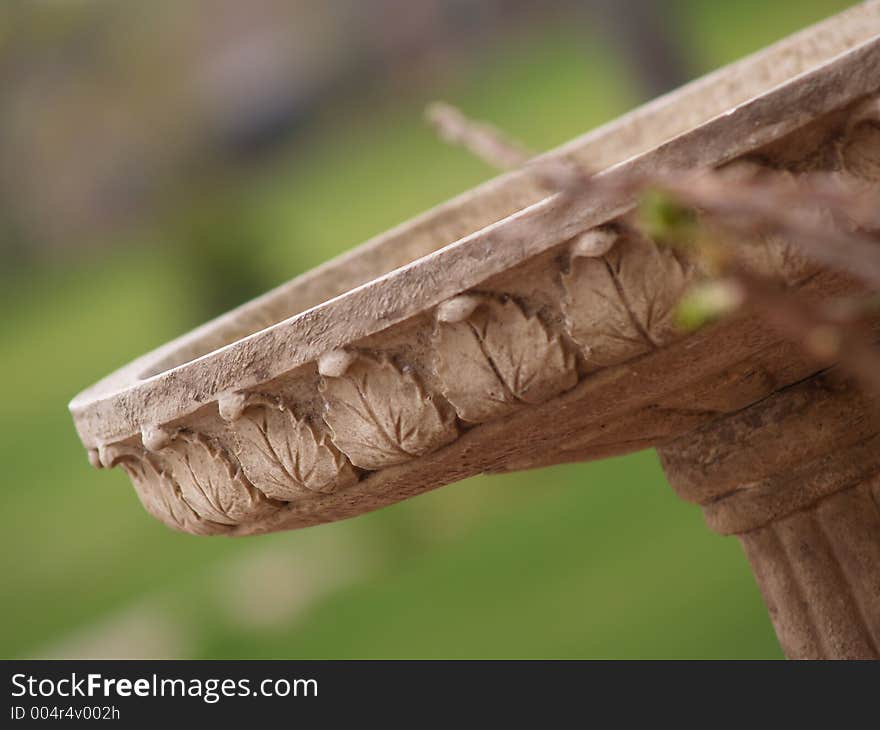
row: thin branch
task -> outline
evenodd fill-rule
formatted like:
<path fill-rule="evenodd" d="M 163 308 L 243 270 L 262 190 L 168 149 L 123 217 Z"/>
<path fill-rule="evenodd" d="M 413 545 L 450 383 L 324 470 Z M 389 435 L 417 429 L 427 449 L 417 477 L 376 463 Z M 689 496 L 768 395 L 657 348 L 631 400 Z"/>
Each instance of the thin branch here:
<path fill-rule="evenodd" d="M 509 137 L 496 127 L 486 122 L 471 120 L 457 108 L 445 102 L 433 102 L 426 110 L 426 118 L 445 142 L 462 147 L 479 159 L 499 170 L 525 169 L 545 187 L 557 193 L 572 193 L 583 189 L 592 178 L 580 165 L 564 157 L 557 155 L 536 156 L 524 146 Z"/>
<path fill-rule="evenodd" d="M 607 177 L 596 177 L 572 160 L 556 155 L 536 157 L 491 125 L 473 121 L 449 104 L 434 104 L 427 114 L 444 139 L 463 146 L 477 156 L 502 170 L 521 166 L 551 190 L 572 197 L 594 192 L 622 194 L 637 197 L 652 189 L 661 191 L 686 208 L 698 209 L 703 217 L 730 232 L 751 237 L 770 231 L 777 233 L 809 259 L 848 274 L 873 287 L 880 287 L 880 242 L 851 228 L 880 229 L 880 208 L 875 190 L 842 183 L 840 176 L 805 173 L 797 176 L 745 166 L 743 176 L 734 169 Z M 723 267 L 724 281 L 736 295 L 729 300 L 753 309 L 782 337 L 798 344 L 821 362 L 839 361 L 842 367 L 854 374 L 866 388 L 880 395 L 880 355 L 869 333 L 856 321 L 877 306 L 877 295 L 835 300 L 818 305 L 805 301 L 797 292 L 777 286 L 746 268 L 736 255 L 737 246 L 727 246 L 733 255 Z M 875 102 L 864 112 L 876 116 L 880 110 Z M 833 226 L 821 219 L 822 211 L 829 213 Z"/>
<path fill-rule="evenodd" d="M 870 332 L 864 330 L 852 321 L 843 322 L 828 316 L 823 307 L 807 301 L 794 290 L 780 288 L 744 269 L 728 274 L 744 295 L 745 305 L 756 313 L 782 337 L 800 346 L 810 355 L 826 365 L 836 362 L 859 380 L 864 389 L 880 396 L 880 352 L 873 344 Z"/>
<path fill-rule="evenodd" d="M 716 172 L 696 177 L 667 178 L 659 182 L 659 186 L 685 204 L 699 209 L 725 227 L 741 234 L 751 235 L 768 229 L 778 233 L 810 259 L 848 274 L 872 286 L 880 286 L 880 244 L 869 236 L 836 228 L 820 220 L 817 212 L 819 203 L 824 203 L 829 213 L 852 218 L 851 212 L 841 199 L 826 194 L 810 196 L 811 187 L 794 185 L 783 188 L 777 183 L 732 182 Z M 837 211 L 830 207 L 832 201 L 837 203 Z M 861 206 L 856 212 L 864 219 Z"/>
<path fill-rule="evenodd" d="M 503 170 L 515 169 L 524 166 L 532 156 L 527 149 L 507 136 L 491 124 L 468 119 L 458 108 L 443 102 L 434 102 L 426 109 L 426 117 L 442 139 L 448 143 L 461 146 L 479 159 L 496 168 Z"/>
<path fill-rule="evenodd" d="M 501 169 L 523 167 L 551 190 L 572 195 L 600 191 L 637 195 L 652 188 L 664 191 L 688 206 L 696 208 L 718 220 L 720 224 L 739 233 L 753 235 L 761 228 L 778 232 L 809 259 L 846 273 L 872 286 L 880 286 L 880 243 L 866 235 L 822 224 L 815 211 L 824 209 L 837 219 L 844 219 L 864 228 L 880 227 L 880 206 L 875 192 L 864 188 L 857 189 L 829 176 L 804 173 L 796 180 L 781 173 L 768 172 L 762 179 L 741 179 L 716 171 L 665 173 L 647 176 L 630 175 L 613 179 L 592 175 L 572 160 L 556 155 L 533 157 L 530 152 L 490 124 L 471 120 L 453 106 L 436 102 L 428 108 L 428 117 L 445 140 L 463 146 L 481 159 Z"/>

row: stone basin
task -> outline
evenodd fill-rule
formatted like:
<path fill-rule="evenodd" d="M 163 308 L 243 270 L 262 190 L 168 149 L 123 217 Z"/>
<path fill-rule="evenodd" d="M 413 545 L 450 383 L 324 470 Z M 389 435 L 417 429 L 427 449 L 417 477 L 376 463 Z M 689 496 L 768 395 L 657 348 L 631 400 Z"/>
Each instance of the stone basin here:
<path fill-rule="evenodd" d="M 81 393 L 69 404 L 77 429 L 95 467 L 123 467 L 149 513 L 173 528 L 204 535 L 245 535 L 290 529 L 348 518 L 480 473 L 503 472 L 658 448 L 670 481 L 681 497 L 701 505 L 713 530 L 740 536 L 786 653 L 792 657 L 879 657 L 880 646 L 880 457 L 877 404 L 847 379 L 785 341 L 754 315 L 737 316 L 687 335 L 672 326 L 672 309 L 699 272 L 674 251 L 615 223 L 635 206 L 633 196 L 612 184 L 568 199 L 543 189 L 526 171 L 514 171 L 479 186 L 145 355 Z M 742 165 L 798 173 L 827 170 L 874 184 L 880 181 L 880 128 L 858 110 L 880 90 L 880 2 L 869 1 L 668 94 L 547 154 L 579 162 L 608 181 L 675 170 L 725 169 Z M 784 242 L 768 241 L 760 265 L 815 300 L 853 290 L 853 280 L 789 255 Z"/>

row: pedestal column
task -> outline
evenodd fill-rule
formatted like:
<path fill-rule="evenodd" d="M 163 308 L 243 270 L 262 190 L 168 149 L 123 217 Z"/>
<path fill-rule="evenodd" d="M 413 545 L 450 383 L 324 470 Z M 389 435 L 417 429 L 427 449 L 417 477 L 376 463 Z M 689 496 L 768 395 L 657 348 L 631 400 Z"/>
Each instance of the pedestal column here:
<path fill-rule="evenodd" d="M 777 393 L 743 410 L 724 417 L 673 441 L 659 450 L 668 479 L 681 498 L 702 505 L 709 526 L 721 534 L 735 534 L 740 539 L 753 570 L 783 650 L 789 658 L 880 659 L 880 403 L 834 373 L 820 374 Z"/>

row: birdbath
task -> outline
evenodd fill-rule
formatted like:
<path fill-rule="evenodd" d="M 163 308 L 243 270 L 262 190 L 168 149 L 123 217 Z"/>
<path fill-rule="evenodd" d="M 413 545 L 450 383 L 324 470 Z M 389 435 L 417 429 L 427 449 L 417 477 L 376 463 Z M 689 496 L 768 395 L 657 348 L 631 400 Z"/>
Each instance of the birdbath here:
<path fill-rule="evenodd" d="M 785 653 L 792 658 L 880 658 L 880 415 L 875 403 L 845 376 L 785 340 L 753 314 L 732 317 L 688 334 L 673 326 L 671 311 L 699 271 L 675 251 L 616 223 L 635 203 L 625 186 L 606 185 L 571 200 L 542 188 L 528 171 L 513 171 L 455 198 L 129 364 L 77 396 L 69 406 L 93 466 L 124 468 L 147 511 L 173 528 L 202 535 L 253 535 L 349 518 L 479 473 L 498 473 L 657 448 L 670 482 L 681 498 L 701 505 L 711 529 L 740 537 Z M 870 183 L 880 181 L 880 126 L 860 111 L 880 86 L 880 2 L 863 4 L 666 95 L 548 154 L 586 165 L 606 181 L 670 170 L 827 170 Z M 756 256 L 757 266 L 780 277 L 811 301 L 854 290 L 853 279 L 792 254 L 787 242 L 769 237 Z"/>

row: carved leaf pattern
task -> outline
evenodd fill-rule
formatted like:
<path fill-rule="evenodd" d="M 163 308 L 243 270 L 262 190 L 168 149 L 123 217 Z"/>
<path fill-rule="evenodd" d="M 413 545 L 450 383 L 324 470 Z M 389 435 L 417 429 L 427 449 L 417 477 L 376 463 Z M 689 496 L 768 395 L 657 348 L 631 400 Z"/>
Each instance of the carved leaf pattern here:
<path fill-rule="evenodd" d="M 795 284 L 817 271 L 818 267 L 800 253 L 799 249 L 787 242 L 783 236 L 771 232 L 753 240 L 746 240 L 742 242 L 739 254 L 741 260 L 756 272 L 769 276 L 777 277 L 789 284 Z M 817 220 L 817 225 L 827 225 L 826 221 Z M 817 210 L 813 214 L 819 214 L 822 212 Z"/>
<path fill-rule="evenodd" d="M 277 407 L 258 405 L 249 407 L 234 424 L 238 458 L 245 474 L 254 486 L 269 497 L 289 501 L 298 496 L 315 492 L 331 492 L 340 487 L 348 486 L 358 479 L 348 459 L 338 451 L 325 435 L 317 436 L 311 425 L 305 421 L 297 419 L 287 406 Z"/>
<path fill-rule="evenodd" d="M 880 180 L 880 125 L 871 118 L 854 125 L 847 137 L 840 150 L 841 161 L 844 170 L 859 179 L 875 184 Z"/>
<path fill-rule="evenodd" d="M 657 246 L 654 242 L 638 236 L 625 236 L 603 257 L 572 257 L 569 272 L 562 277 L 566 291 L 563 306 L 570 335 L 582 348 L 585 356 L 591 365 L 602 367 L 619 363 L 655 348 L 673 339 L 677 333 L 671 320 L 674 309 L 694 275 L 693 267 L 681 261 L 670 248 Z"/>
<path fill-rule="evenodd" d="M 224 524 L 237 524 L 266 516 L 277 509 L 278 505 L 268 500 L 245 479 L 226 453 L 200 434 L 180 433 L 161 453 L 162 458 L 168 464 L 185 500 L 201 518 Z"/>
<path fill-rule="evenodd" d="M 210 535 L 224 533 L 228 526 L 201 519 L 185 500 L 179 488 L 170 475 L 165 472 L 154 457 L 138 449 L 114 445 L 113 464 L 120 464 L 134 484 L 137 495 L 147 512 L 170 528 L 198 535 Z"/>
<path fill-rule="evenodd" d="M 750 268 L 762 274 L 779 278 L 789 284 L 797 283 L 817 271 L 819 267 L 801 254 L 798 248 L 787 242 L 783 236 L 773 232 L 768 232 L 761 235 L 742 237 L 738 242 L 738 258 Z M 766 181 L 787 190 L 796 196 L 800 182 L 797 175 L 787 170 L 768 166 L 747 158 L 739 158 L 718 169 L 717 173 L 722 180 L 728 179 L 735 184 Z M 828 208 L 814 207 L 798 211 L 802 222 L 816 228 L 826 227 L 835 228 L 835 223 Z"/>
<path fill-rule="evenodd" d="M 443 392 L 463 420 L 479 423 L 504 414 L 523 403 L 536 404 L 543 402 L 574 386 L 578 378 L 573 354 L 568 353 L 558 337 L 550 334 L 538 317 L 527 317 L 513 300 L 503 302 L 487 299 L 466 319 L 459 322 L 438 322 L 435 336 L 436 368 L 443 385 Z"/>
<path fill-rule="evenodd" d="M 323 418 L 331 430 L 334 444 L 357 466 L 367 469 L 377 469 L 401 463 L 433 451 L 449 443 L 458 436 L 453 413 L 436 403 L 431 395 L 427 395 L 411 373 L 400 372 L 390 361 L 358 357 L 342 376 L 324 378 L 321 388 L 327 407 Z"/>

